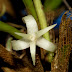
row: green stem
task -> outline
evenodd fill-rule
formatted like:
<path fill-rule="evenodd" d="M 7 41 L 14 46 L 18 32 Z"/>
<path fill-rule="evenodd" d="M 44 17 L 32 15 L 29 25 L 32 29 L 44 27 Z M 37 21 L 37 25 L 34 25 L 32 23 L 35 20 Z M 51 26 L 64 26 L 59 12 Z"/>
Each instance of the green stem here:
<path fill-rule="evenodd" d="M 15 34 L 15 32 L 19 32 L 20 34 L 20 31 L 13 27 L 1 21 L 0 22 L 0 31 L 6 32 L 10 34 L 16 38 L 19 39 L 23 38 Z"/>
<path fill-rule="evenodd" d="M 44 5 L 44 11 L 46 12 L 47 11 L 54 10 L 59 7 L 59 6 L 62 2 L 62 0 L 45 0 Z"/>
<path fill-rule="evenodd" d="M 2 10 L 0 14 L 0 18 L 1 17 L 5 14 L 6 10 L 6 7 L 4 3 L 2 6 Z"/>
<path fill-rule="evenodd" d="M 47 27 L 47 23 L 44 12 L 42 8 L 42 5 L 40 0 L 33 0 L 36 10 L 39 20 L 41 28 L 42 29 L 46 28 Z M 49 32 L 48 32 L 44 34 L 43 37 L 49 41 L 50 41 Z"/>
<path fill-rule="evenodd" d="M 23 2 L 26 8 L 31 15 L 33 15 L 33 16 L 37 21 L 37 17 L 36 13 L 32 0 L 23 0 Z"/>

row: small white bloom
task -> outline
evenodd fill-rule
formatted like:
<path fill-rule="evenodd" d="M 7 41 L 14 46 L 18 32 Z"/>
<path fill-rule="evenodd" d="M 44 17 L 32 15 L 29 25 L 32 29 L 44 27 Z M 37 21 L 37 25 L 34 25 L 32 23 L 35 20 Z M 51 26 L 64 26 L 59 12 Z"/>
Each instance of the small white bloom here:
<path fill-rule="evenodd" d="M 53 52 L 55 51 L 56 47 L 52 42 L 50 42 L 42 37 L 41 36 L 48 31 L 57 25 L 57 24 L 52 25 L 46 28 L 39 31 L 38 32 L 38 27 L 36 22 L 32 15 L 28 15 L 28 16 L 22 18 L 25 23 L 26 23 L 27 29 L 27 34 L 19 33 L 16 32 L 14 33 L 23 37 L 23 39 L 19 40 L 14 40 L 12 41 L 12 45 L 14 50 L 22 50 L 28 48 L 30 45 L 30 51 L 33 63 L 34 66 L 35 64 L 35 59 L 36 49 L 36 45 L 46 50 Z"/>

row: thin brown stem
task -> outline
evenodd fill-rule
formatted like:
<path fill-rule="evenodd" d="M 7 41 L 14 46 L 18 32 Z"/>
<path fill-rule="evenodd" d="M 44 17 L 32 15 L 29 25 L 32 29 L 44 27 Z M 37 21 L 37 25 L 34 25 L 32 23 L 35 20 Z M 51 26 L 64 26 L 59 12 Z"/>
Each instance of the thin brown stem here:
<path fill-rule="evenodd" d="M 63 0 L 63 1 L 69 10 L 72 12 L 72 8 L 71 7 L 66 0 Z"/>

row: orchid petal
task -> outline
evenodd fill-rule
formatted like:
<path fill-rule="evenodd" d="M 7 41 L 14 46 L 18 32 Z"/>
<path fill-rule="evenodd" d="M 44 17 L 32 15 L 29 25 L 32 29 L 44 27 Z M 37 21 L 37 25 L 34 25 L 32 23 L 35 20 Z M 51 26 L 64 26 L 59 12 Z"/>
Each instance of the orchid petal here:
<path fill-rule="evenodd" d="M 53 24 L 55 25 L 52 25 L 41 30 L 37 32 L 36 31 L 37 38 L 38 38 L 44 34 L 48 31 L 56 26 L 58 24 Z"/>
<path fill-rule="evenodd" d="M 13 40 L 12 42 L 13 50 L 21 50 L 25 49 L 29 47 L 29 43 L 25 41 L 17 40 Z"/>
<path fill-rule="evenodd" d="M 31 42 L 30 45 L 30 51 L 33 63 L 34 66 L 35 64 L 35 60 L 36 48 L 36 43 L 35 42 Z"/>
<path fill-rule="evenodd" d="M 15 32 L 15 34 L 19 35 L 20 36 L 24 38 L 22 39 L 29 40 L 30 40 L 31 35 L 29 34 L 27 34 Z"/>
<path fill-rule="evenodd" d="M 28 34 L 32 34 L 38 31 L 38 27 L 36 22 L 33 16 L 31 15 L 29 15 L 24 17 L 23 16 L 22 20 L 25 21 L 27 28 L 27 32 Z"/>
<path fill-rule="evenodd" d="M 42 37 L 40 37 L 37 41 L 37 45 L 42 48 L 48 51 L 54 52 L 56 48 L 56 46 L 51 42 L 50 42 Z"/>

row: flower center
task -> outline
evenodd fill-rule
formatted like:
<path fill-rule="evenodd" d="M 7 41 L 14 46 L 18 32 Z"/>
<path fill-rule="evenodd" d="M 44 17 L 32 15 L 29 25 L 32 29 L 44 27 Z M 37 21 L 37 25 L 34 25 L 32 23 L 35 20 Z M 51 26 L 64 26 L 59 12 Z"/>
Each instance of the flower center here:
<path fill-rule="evenodd" d="M 35 41 L 36 39 L 36 34 L 35 36 L 34 34 L 30 36 L 30 39 L 31 41 Z"/>

